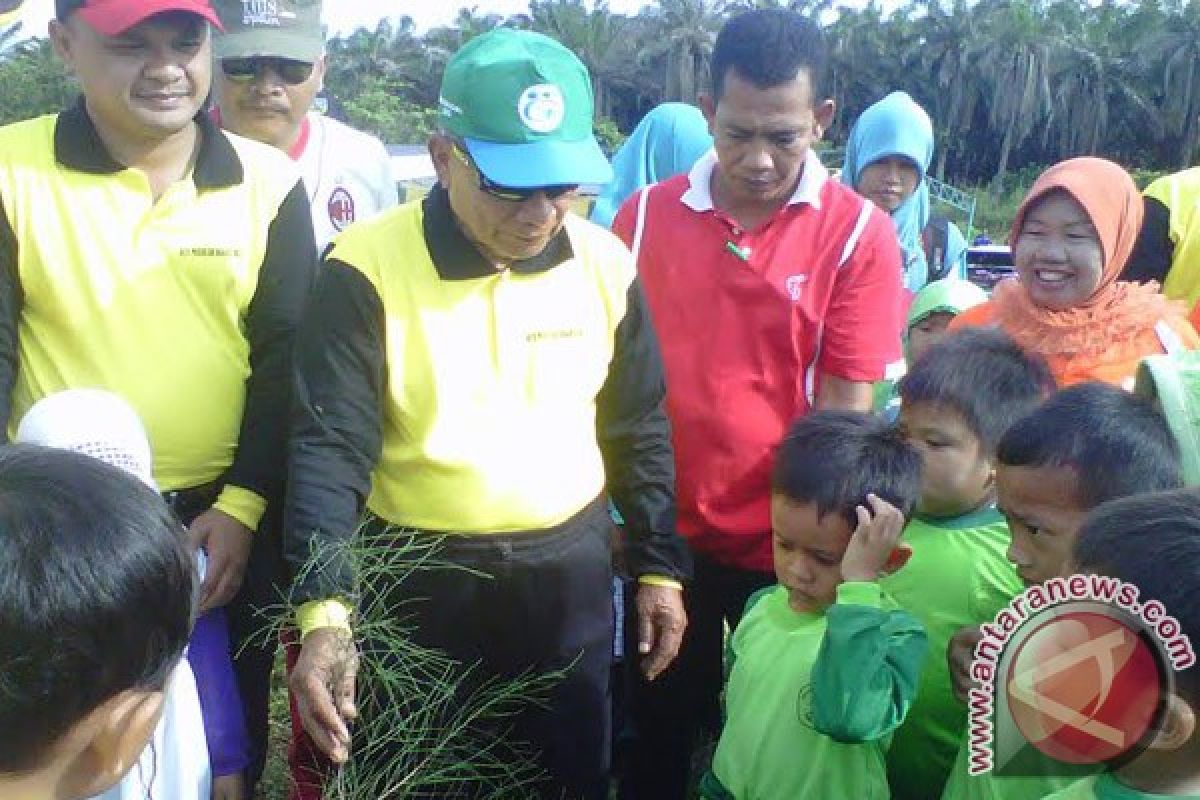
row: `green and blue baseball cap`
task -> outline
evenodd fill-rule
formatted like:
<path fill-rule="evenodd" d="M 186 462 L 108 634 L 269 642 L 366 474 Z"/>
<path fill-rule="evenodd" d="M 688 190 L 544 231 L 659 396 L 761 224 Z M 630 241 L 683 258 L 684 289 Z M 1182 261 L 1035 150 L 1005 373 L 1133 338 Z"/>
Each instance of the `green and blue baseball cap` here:
<path fill-rule="evenodd" d="M 213 4 L 224 28 L 224 34 L 215 38 L 213 47 L 216 58 L 220 60 L 239 58 L 279 58 L 314 64 L 324 51 L 325 41 L 321 21 L 322 1 L 316 0 L 214 0 Z"/>
<path fill-rule="evenodd" d="M 613 179 L 613 170 L 593 134 L 593 92 L 588 72 L 580 60 L 560 43 L 542 34 L 505 28 L 499 28 L 471 40 L 456 53 L 445 69 L 439 101 L 441 127 L 463 140 L 475 164 L 489 180 L 507 187 L 524 188 L 578 184 L 606 184 Z"/>

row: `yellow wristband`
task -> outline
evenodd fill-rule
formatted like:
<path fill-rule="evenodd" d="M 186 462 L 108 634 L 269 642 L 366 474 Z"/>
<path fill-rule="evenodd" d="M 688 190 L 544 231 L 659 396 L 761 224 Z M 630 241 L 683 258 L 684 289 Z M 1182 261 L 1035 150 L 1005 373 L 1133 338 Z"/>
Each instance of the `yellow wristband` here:
<path fill-rule="evenodd" d="M 256 531 L 266 509 L 266 500 L 254 492 L 237 486 L 227 485 L 222 490 L 213 507 L 232 517 L 252 531 Z"/>
<path fill-rule="evenodd" d="M 662 576 L 652 575 L 643 575 L 638 578 L 638 583 L 642 585 L 648 585 L 674 589 L 682 591 L 683 587 L 682 583 L 674 579 Z"/>
<path fill-rule="evenodd" d="M 312 631 L 321 628 L 334 628 L 346 631 L 351 631 L 350 620 L 352 613 L 352 607 L 340 598 L 311 601 L 300 606 L 296 613 L 297 624 L 302 638 Z"/>

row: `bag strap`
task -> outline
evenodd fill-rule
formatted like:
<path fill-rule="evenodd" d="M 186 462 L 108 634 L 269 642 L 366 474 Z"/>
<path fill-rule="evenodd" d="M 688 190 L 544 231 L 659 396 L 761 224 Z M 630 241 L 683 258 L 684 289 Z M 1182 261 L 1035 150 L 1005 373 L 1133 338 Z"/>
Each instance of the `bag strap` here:
<path fill-rule="evenodd" d="M 949 235 L 949 221 L 946 217 L 939 215 L 933 215 L 922 234 L 922 242 L 926 251 L 927 267 L 927 282 L 933 282 L 944 278 L 948 275 L 950 266 L 947 262 L 947 255 Z"/>

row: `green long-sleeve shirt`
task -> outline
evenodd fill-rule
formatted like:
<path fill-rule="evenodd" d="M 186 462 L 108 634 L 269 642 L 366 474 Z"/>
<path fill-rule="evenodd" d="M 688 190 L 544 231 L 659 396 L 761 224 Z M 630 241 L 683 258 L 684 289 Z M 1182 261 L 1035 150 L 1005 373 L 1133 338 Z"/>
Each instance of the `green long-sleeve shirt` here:
<path fill-rule="evenodd" d="M 1068 787 L 1045 797 L 1044 800 L 1194 800 L 1200 796 L 1195 794 L 1183 795 L 1176 794 L 1168 795 L 1143 792 L 1124 785 L 1112 774 L 1106 773 L 1096 776 L 1089 777 L 1072 784 Z"/>
<path fill-rule="evenodd" d="M 990 507 L 953 519 L 912 519 L 902 536 L 912 549 L 912 555 L 904 568 L 880 580 L 883 589 L 899 606 L 919 618 L 928 636 L 929 644 L 916 699 L 903 725 L 897 731 L 887 757 L 891 791 L 898 800 L 926 800 L 940 796 L 966 728 L 967 708 L 954 697 L 946 657 L 949 640 L 959 628 L 988 622 L 1024 587 L 1006 553 L 1012 537 L 1001 513 Z"/>
<path fill-rule="evenodd" d="M 754 596 L 730 643 L 732 666 L 726 688 L 726 720 L 711 770 L 702 784 L 702 795 L 713 800 L 790 800 L 813 797 L 861 800 L 889 797 L 884 759 L 891 732 L 902 722 L 915 694 L 927 641 L 920 623 L 884 597 L 877 583 L 846 583 L 839 586 L 836 602 L 823 612 L 800 613 L 789 608 L 786 589 L 777 585 Z"/>

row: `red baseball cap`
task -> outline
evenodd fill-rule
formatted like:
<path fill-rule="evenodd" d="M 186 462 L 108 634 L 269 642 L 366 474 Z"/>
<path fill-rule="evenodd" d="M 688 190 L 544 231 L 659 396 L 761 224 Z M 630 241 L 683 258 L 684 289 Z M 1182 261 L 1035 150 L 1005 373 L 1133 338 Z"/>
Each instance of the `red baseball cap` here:
<path fill-rule="evenodd" d="M 85 0 L 75 4 L 77 12 L 93 29 L 106 36 L 117 36 L 152 16 L 169 12 L 185 12 L 200 16 L 219 30 L 223 30 L 218 16 L 207 0 Z"/>

